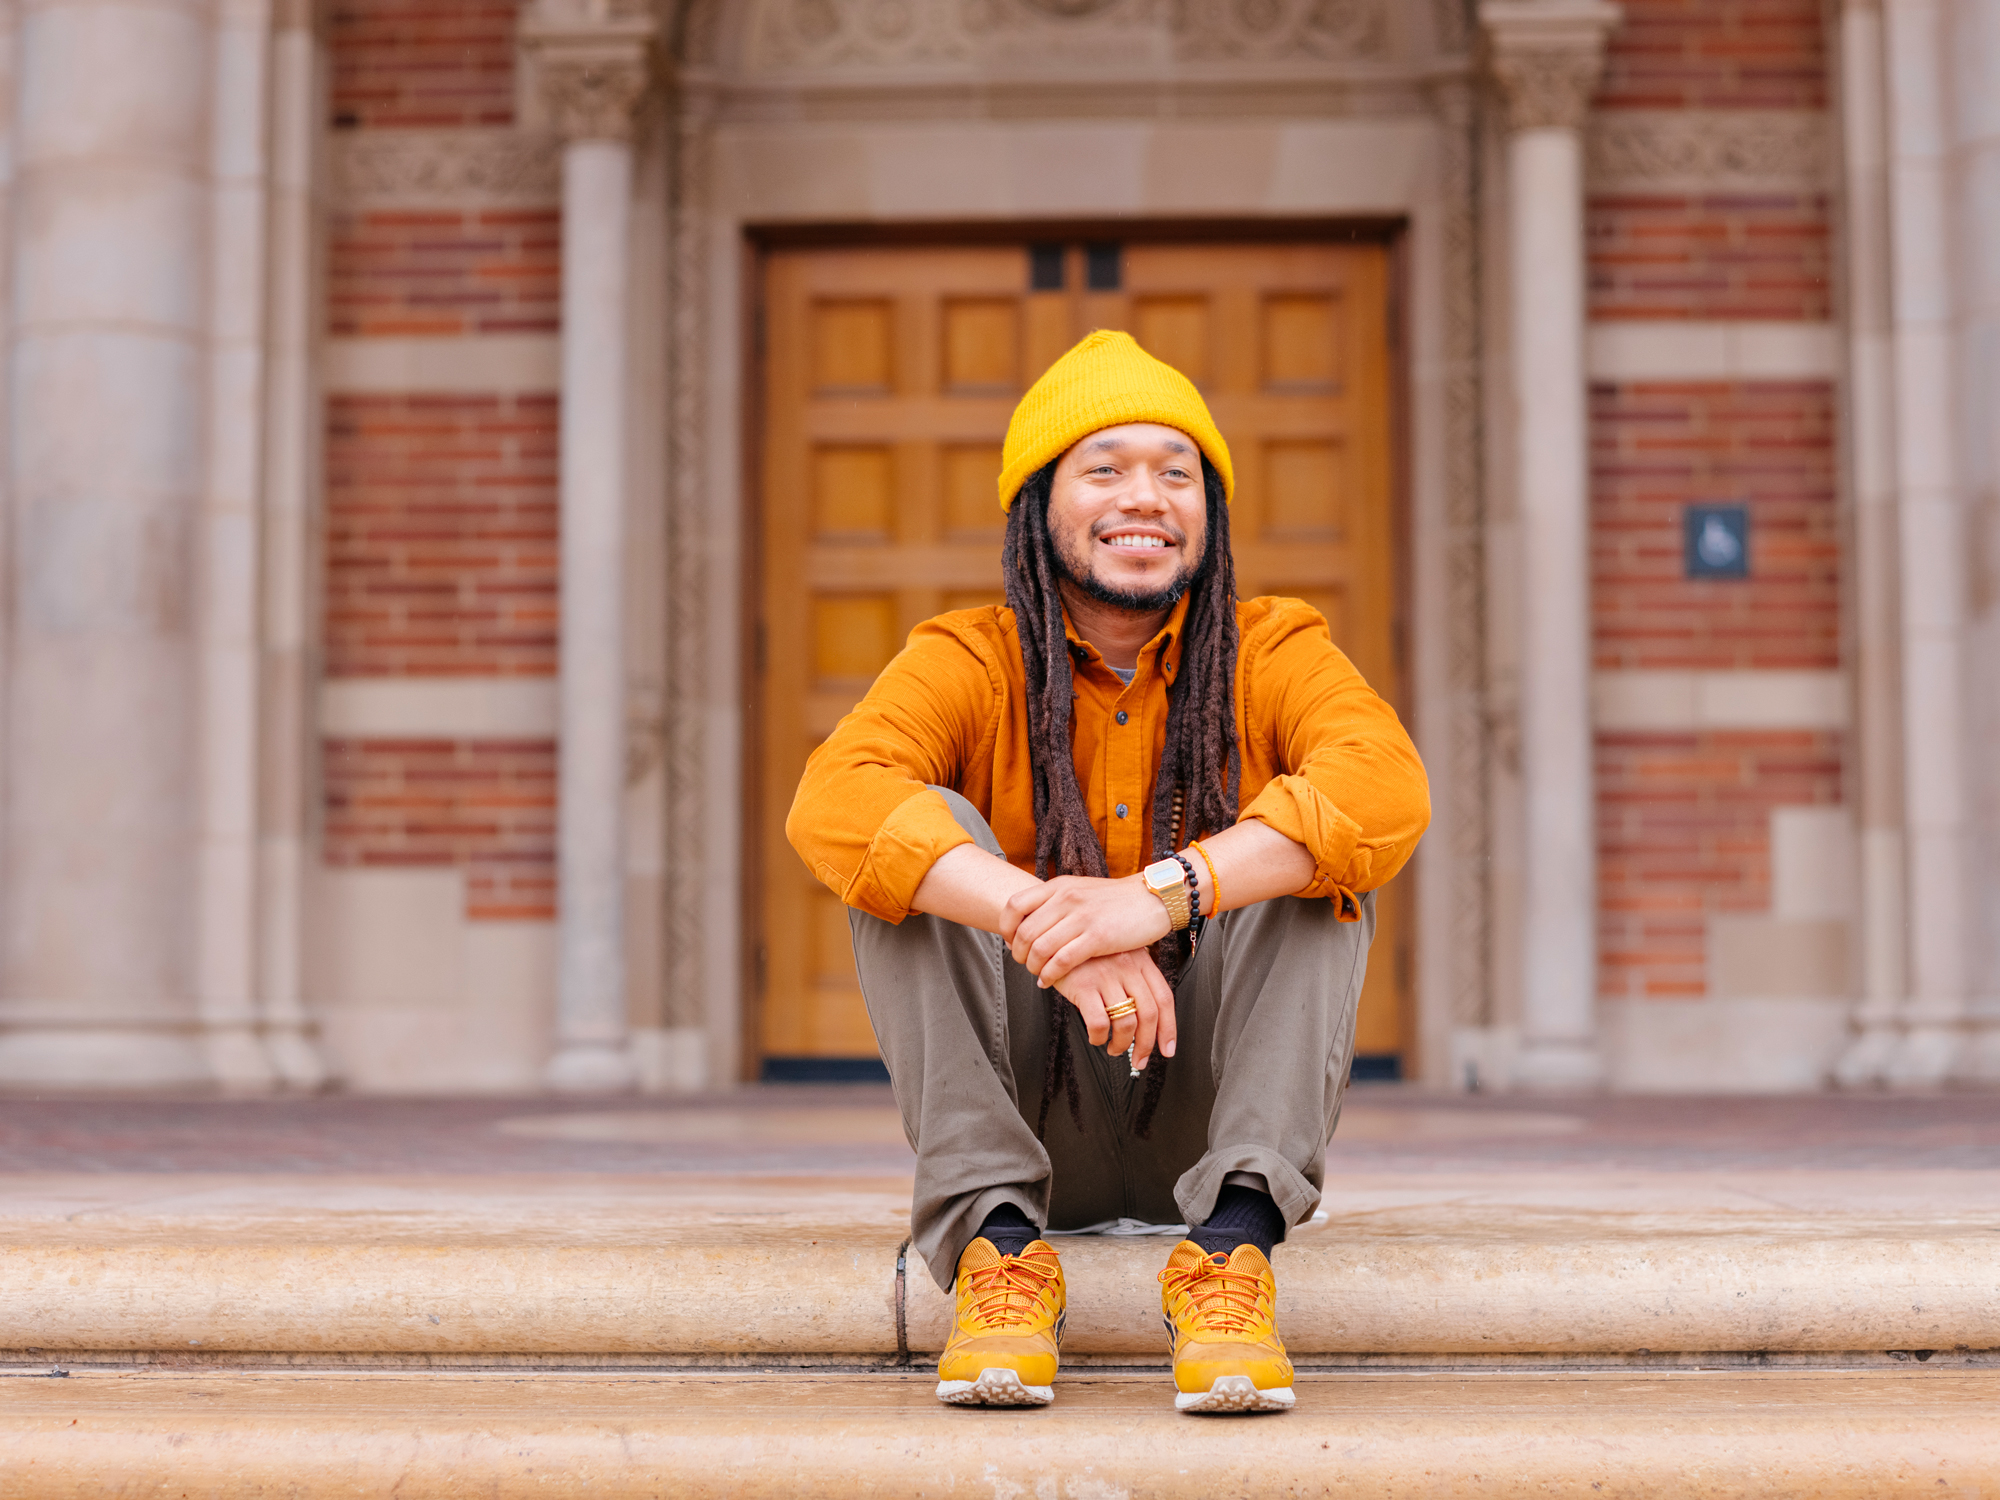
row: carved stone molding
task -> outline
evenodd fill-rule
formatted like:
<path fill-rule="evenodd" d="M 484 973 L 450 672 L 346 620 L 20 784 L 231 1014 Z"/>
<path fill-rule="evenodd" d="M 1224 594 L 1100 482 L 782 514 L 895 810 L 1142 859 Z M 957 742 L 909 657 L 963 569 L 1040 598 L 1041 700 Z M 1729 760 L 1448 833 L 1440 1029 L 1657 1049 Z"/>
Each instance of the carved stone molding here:
<path fill-rule="evenodd" d="M 1689 192 L 1743 190 L 1821 191 L 1829 185 L 1831 169 L 1830 120 L 1823 112 L 1782 110 L 1730 111 L 1619 111 L 1602 112 L 1591 121 L 1588 160 L 1589 181 L 1592 189 Z"/>
<path fill-rule="evenodd" d="M 631 136 L 637 107 L 652 84 L 651 69 L 643 59 L 545 56 L 538 69 L 538 80 L 554 129 L 565 139 L 627 139 Z"/>
<path fill-rule="evenodd" d="M 536 90 L 553 129 L 564 139 L 630 139 L 637 111 L 654 84 L 658 69 L 658 20 L 634 0 L 610 0 L 606 3 L 584 4 L 577 0 L 541 0 L 522 14 L 518 42 L 532 67 Z"/>
<path fill-rule="evenodd" d="M 1464 53 L 1471 45 L 1474 33 L 1470 0 L 1432 0 L 1432 10 L 1434 38 L 1439 49 L 1447 53 Z"/>
<path fill-rule="evenodd" d="M 557 141 L 546 135 L 502 129 L 334 132 L 330 147 L 330 180 L 336 202 L 345 209 L 503 204 L 544 206 L 560 200 L 560 155 Z"/>
<path fill-rule="evenodd" d="M 1604 38 L 1621 17 L 1618 7 L 1598 0 L 1485 0 L 1478 13 L 1486 34 L 1489 65 L 1504 101 L 1509 129 L 1572 128 L 1580 127 L 1601 74 Z"/>
<path fill-rule="evenodd" d="M 1494 57 L 1491 67 L 1505 102 L 1509 129 L 1519 130 L 1546 127 L 1578 128 L 1581 124 L 1601 73 L 1601 60 L 1593 55 L 1570 52 L 1522 51 Z"/>
<path fill-rule="evenodd" d="M 667 1024 L 703 1024 L 705 974 L 730 972 L 737 956 L 723 945 L 736 941 L 707 927 L 706 872 L 722 861 L 722 852 L 709 849 L 713 795 L 711 753 L 712 702 L 707 683 L 706 656 L 722 626 L 711 606 L 708 417 L 710 357 L 708 258 L 712 244 L 712 136 L 704 120 L 683 112 L 674 123 L 669 291 L 668 444 L 672 459 L 667 497 L 667 631 L 664 759 L 665 763 L 667 844 L 678 856 L 667 861 L 665 951 L 673 957 L 674 977 L 665 994 Z"/>
<path fill-rule="evenodd" d="M 1493 948 L 1491 892 L 1492 750 L 1488 721 L 1485 470 L 1484 465 L 1480 237 L 1477 211 L 1480 117 L 1473 79 L 1440 80 L 1429 93 L 1437 123 L 1442 357 L 1438 369 L 1441 429 L 1435 449 L 1443 478 L 1442 517 L 1433 539 L 1443 563 L 1443 619 L 1426 619 L 1426 629 L 1443 630 L 1445 680 L 1434 689 L 1439 719 L 1428 751 L 1439 762 L 1439 844 L 1448 854 L 1432 876 L 1450 892 L 1436 907 L 1450 914 L 1445 940 L 1426 940 L 1426 962 L 1438 964 L 1433 983 L 1448 1002 L 1450 1024 L 1459 1028 L 1493 1024 Z"/>
<path fill-rule="evenodd" d="M 1162 62 L 1190 64 L 1377 57 L 1387 50 L 1389 0 L 757 0 L 747 61 L 750 71 L 882 69 L 914 64 L 959 64 L 991 69 L 1026 63 L 1045 66 L 1052 56 L 1071 63 L 1086 62 L 1126 74 L 1156 70 Z"/>

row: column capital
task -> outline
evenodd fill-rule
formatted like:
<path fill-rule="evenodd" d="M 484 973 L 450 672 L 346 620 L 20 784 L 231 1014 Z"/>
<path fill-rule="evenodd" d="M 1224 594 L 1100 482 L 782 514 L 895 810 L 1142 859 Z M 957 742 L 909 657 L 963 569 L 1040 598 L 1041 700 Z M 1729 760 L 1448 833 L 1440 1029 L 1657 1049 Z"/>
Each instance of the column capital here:
<path fill-rule="evenodd" d="M 629 139 L 639 107 L 655 83 L 659 70 L 658 22 L 650 7 L 627 0 L 537 0 L 523 11 L 518 36 L 522 50 L 532 62 L 537 91 L 554 130 L 565 140 Z"/>
<path fill-rule="evenodd" d="M 1505 99 L 1509 129 L 1519 130 L 1545 127 L 1580 128 L 1601 73 L 1605 37 L 1622 20 L 1622 8 L 1605 0 L 1482 0 L 1479 10 L 1489 68 Z"/>

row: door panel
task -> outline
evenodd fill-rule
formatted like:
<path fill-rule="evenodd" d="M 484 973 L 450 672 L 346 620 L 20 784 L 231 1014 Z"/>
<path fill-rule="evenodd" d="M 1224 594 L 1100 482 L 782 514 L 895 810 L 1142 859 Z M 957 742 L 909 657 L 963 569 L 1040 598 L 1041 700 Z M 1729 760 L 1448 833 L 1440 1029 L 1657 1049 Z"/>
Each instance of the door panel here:
<path fill-rule="evenodd" d="M 1025 384 L 1092 327 L 1123 328 L 1196 381 L 1230 444 L 1239 480 L 1232 518 L 1240 593 L 1299 596 L 1323 611 L 1338 642 L 1379 690 L 1398 698 L 1385 251 L 1369 245 L 1128 245 L 1118 287 L 1084 290 L 1084 252 L 1068 248 L 1064 290 L 1031 291 L 1026 246 L 776 250 L 766 259 L 760 685 L 761 995 L 754 998 L 754 1051 L 774 1057 L 858 1057 L 875 1053 L 849 950 L 844 907 L 806 871 L 783 837 L 783 822 L 807 755 L 849 709 L 919 621 L 945 610 L 1002 602 L 998 560 L 1004 522 L 993 493 L 1007 419 Z M 1358 1052 L 1408 1057 L 1407 927 L 1400 883 L 1383 892 L 1360 1022 Z"/>

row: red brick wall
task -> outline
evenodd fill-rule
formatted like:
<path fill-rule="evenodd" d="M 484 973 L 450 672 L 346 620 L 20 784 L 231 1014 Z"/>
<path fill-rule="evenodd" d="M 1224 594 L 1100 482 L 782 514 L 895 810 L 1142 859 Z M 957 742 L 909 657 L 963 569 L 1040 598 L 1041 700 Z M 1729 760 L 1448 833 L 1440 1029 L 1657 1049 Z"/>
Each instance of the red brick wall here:
<path fill-rule="evenodd" d="M 1596 753 L 1600 898 L 1600 993 L 1607 998 L 1697 998 L 1706 993 L 1706 919 L 1713 913 L 1766 911 L 1770 903 L 1769 814 L 1780 806 L 1838 804 L 1841 800 L 1841 737 L 1821 732 L 1734 731 L 1679 734 L 1599 734 Z"/>
<path fill-rule="evenodd" d="M 551 919 L 555 914 L 556 749 L 553 741 L 327 739 L 323 746 L 325 814 L 324 859 L 335 867 L 451 867 L 467 870 L 467 916 L 473 919 Z"/>
<path fill-rule="evenodd" d="M 336 128 L 428 128 L 508 125 L 513 120 L 515 0 L 333 0 L 327 14 L 333 121 Z"/>
<path fill-rule="evenodd" d="M 1597 384 L 1591 392 L 1594 654 L 1599 670 L 1831 669 L 1840 665 L 1840 537 L 1835 495 L 1834 394 L 1826 382 Z M 1780 806 L 1840 802 L 1843 737 L 1826 732 L 1702 732 L 1597 735 L 1601 993 L 1608 999 L 1677 999 L 1707 995 L 1707 921 L 1716 912 L 1765 912 L 1770 906 L 1770 813 Z M 1831 320 L 1831 214 L 1824 194 L 1649 194 L 1596 192 L 1587 204 L 1589 311 L 1594 320 Z M 1826 109 L 1829 96 L 1822 0 L 1623 0 L 1624 22 L 1610 38 L 1598 109 Z M 1751 578 L 1692 583 L 1683 577 L 1683 510 L 1692 501 L 1747 501 L 1751 520 Z"/>
<path fill-rule="evenodd" d="M 555 672 L 558 626 L 556 448 L 557 402 L 553 396 L 341 395 L 330 400 L 327 453 L 327 581 L 325 655 L 328 676 L 441 675 L 548 675 Z"/>
<path fill-rule="evenodd" d="M 1762 383 L 1599 385 L 1592 389 L 1593 594 L 1596 665 L 1601 669 L 1813 669 L 1839 666 L 1840 557 L 1834 469 L 1834 397 L 1828 385 Z M 1683 576 L 1683 513 L 1687 501 L 1747 500 L 1751 522 L 1751 578 L 1743 581 L 1688 581 Z"/>
<path fill-rule="evenodd" d="M 560 218 L 556 210 L 495 209 L 473 212 L 382 211 L 337 217 L 332 230 L 329 278 L 329 330 L 337 336 L 456 336 L 468 334 L 553 333 L 559 328 Z"/>
<path fill-rule="evenodd" d="M 1621 0 L 1625 20 L 1608 41 L 1605 75 L 1598 98 L 1600 108 L 1824 108 L 1828 99 L 1826 42 L 1822 25 L 1823 0 Z"/>
<path fill-rule="evenodd" d="M 1765 195 L 1760 197 L 1593 195 L 1587 218 L 1590 314 L 1600 318 L 1658 318 L 1824 320 L 1832 317 L 1830 223 L 1824 195 Z"/>
<path fill-rule="evenodd" d="M 548 676 L 557 668 L 556 395 L 334 394 L 328 402 L 325 669 L 329 677 Z M 555 913 L 555 746 L 551 740 L 328 740 L 324 743 L 324 859 L 332 866 L 441 866 L 465 871 L 468 915 L 476 919 L 548 919 Z M 437 209 L 341 213 L 330 228 L 328 331 L 335 336 L 420 338 L 556 332 L 559 312 L 559 214 L 554 210 L 463 210 L 442 203 Z M 332 125 L 338 130 L 495 128 L 513 124 L 515 0 L 334 0 L 326 20 L 332 65 Z"/>

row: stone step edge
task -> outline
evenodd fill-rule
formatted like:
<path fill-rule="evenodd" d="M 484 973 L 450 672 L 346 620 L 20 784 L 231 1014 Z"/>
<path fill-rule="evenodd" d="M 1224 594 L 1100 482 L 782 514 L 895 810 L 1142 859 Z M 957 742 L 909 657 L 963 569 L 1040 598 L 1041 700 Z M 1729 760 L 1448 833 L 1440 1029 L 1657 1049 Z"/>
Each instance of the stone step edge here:
<path fill-rule="evenodd" d="M 1302 1378 L 1295 1412 L 1265 1419 L 1202 1419 L 1176 1415 L 1160 1378 L 1077 1377 L 1043 1412 L 967 1412 L 930 1401 L 929 1376 L 912 1374 L 900 1390 L 859 1392 L 837 1378 L 771 1377 L 722 1390 L 701 1382 L 416 1380 L 124 1377 L 41 1382 L 0 1408 L 0 1500 L 150 1491 L 309 1497 L 359 1494 L 658 1495 L 721 1500 L 770 1495 L 998 1494 L 1199 1496 L 1287 1492 L 1359 1497 L 1412 1492 L 1478 1496 L 1760 1494 L 1982 1494 L 2000 1482 L 2000 1425 L 1990 1421 L 1994 1377 L 1946 1373 L 1936 1377 L 1726 1376 L 1590 1381 L 1424 1383 Z"/>
<path fill-rule="evenodd" d="M 859 1240 L 658 1247 L 525 1244 L 0 1244 L 0 1347 L 72 1353 L 94 1350 L 448 1354 L 792 1354 L 880 1356 L 942 1347 L 952 1308 L 913 1255 L 899 1283 L 894 1243 Z M 1279 1250 L 1280 1328 L 1297 1354 L 1499 1354 L 2000 1348 L 2000 1236 L 1984 1233 L 1935 1238 L 1660 1235 L 1499 1243 L 1432 1236 L 1324 1242 Z M 1070 1299 L 1065 1348 L 1075 1354 L 1156 1356 L 1161 1350 L 1156 1247 L 1104 1240 L 1070 1242 L 1063 1251 Z"/>
<path fill-rule="evenodd" d="M 59 1378 L 82 1372 L 265 1372 L 318 1373 L 431 1371 L 443 1374 L 521 1371 L 561 1373 L 758 1374 L 789 1370 L 836 1374 L 895 1376 L 923 1369 L 936 1359 L 938 1350 L 915 1350 L 908 1355 L 816 1354 L 444 1354 L 347 1352 L 92 1350 L 65 1353 L 34 1349 L 0 1350 L 0 1379 Z M 1415 1355 L 1323 1353 L 1297 1356 L 1294 1367 L 1305 1373 L 1516 1374 L 1766 1371 L 1887 1371 L 1905 1368 L 2000 1370 L 2000 1348 L 1947 1350 L 1709 1351 Z M 1104 1373 L 1144 1372 L 1170 1368 L 1168 1355 L 1082 1354 L 1064 1350 L 1063 1369 Z"/>

